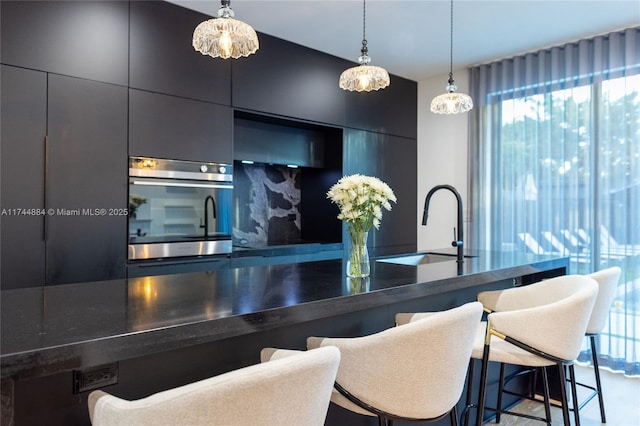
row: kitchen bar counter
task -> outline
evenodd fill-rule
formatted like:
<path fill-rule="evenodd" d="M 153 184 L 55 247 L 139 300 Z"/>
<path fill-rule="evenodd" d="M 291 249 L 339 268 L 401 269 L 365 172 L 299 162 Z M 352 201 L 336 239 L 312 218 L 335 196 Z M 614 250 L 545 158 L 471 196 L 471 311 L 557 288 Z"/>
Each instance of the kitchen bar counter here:
<path fill-rule="evenodd" d="M 164 389 L 258 362 L 259 347 L 270 346 L 304 349 L 305 338 L 310 335 L 354 336 L 368 334 L 392 326 L 397 311 L 443 310 L 474 300 L 478 291 L 534 282 L 544 278 L 565 274 L 568 268 L 568 258 L 514 253 L 479 252 L 476 257 L 467 258 L 460 269 L 455 260 L 412 266 L 371 261 L 371 278 L 352 282 L 345 277 L 345 262 L 337 260 L 224 269 L 210 271 L 3 291 L 1 301 L 1 357 L 3 420 L 12 417 L 17 424 L 37 424 L 45 419 L 51 424 L 86 424 L 86 391 L 72 395 L 72 371 L 116 364 L 120 367 L 118 384 L 104 389 L 131 400 Z M 35 409 L 30 405 L 33 398 L 47 400 L 46 406 Z"/>
<path fill-rule="evenodd" d="M 413 266 L 406 266 L 372 261 L 372 274 L 363 293 L 353 294 L 344 273 L 343 262 L 338 260 L 230 269 L 202 272 L 3 291 L 1 303 L 1 366 L 2 378 L 39 376 L 58 371 L 96 365 L 226 338 L 436 294 L 454 291 L 504 279 L 515 279 L 540 272 L 567 267 L 567 259 L 514 253 L 486 253 L 465 260 L 460 275 L 455 261 Z"/>

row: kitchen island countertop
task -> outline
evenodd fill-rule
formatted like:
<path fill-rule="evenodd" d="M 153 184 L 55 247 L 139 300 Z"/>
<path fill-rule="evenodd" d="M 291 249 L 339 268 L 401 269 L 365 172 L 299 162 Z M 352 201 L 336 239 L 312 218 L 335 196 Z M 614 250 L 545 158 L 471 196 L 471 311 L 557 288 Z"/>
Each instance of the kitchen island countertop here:
<path fill-rule="evenodd" d="M 372 261 L 370 278 L 363 282 L 351 282 L 345 276 L 345 262 L 338 260 L 226 269 L 212 271 L 31 288 L 3 291 L 1 302 L 1 378 L 24 379 L 134 358 L 314 320 L 473 287 L 502 280 L 513 280 L 516 285 L 523 279 L 533 279 L 546 272 L 567 273 L 568 258 L 507 252 L 478 252 L 477 257 L 467 258 L 460 268 L 455 260 L 414 266 Z M 351 288 L 355 283 L 363 285 L 358 289 Z"/>

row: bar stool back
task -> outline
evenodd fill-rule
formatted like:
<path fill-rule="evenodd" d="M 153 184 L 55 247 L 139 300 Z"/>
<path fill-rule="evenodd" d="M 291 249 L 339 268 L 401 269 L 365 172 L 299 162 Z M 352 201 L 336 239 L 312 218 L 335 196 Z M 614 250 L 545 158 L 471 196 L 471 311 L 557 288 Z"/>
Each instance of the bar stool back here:
<path fill-rule="evenodd" d="M 569 368 L 574 406 L 576 406 L 575 380 L 573 362 L 579 353 L 598 292 L 598 284 L 591 278 L 580 275 L 565 275 L 525 286 L 498 291 L 483 292 L 478 295 L 478 299 L 489 313 L 485 330 L 478 333 L 471 358 L 482 359 L 480 393 L 477 406 L 478 410 L 477 425 L 482 424 L 485 407 L 486 381 L 489 361 L 502 363 L 499 385 L 498 406 L 489 410 L 497 412 L 496 420 L 498 423 L 501 412 L 549 422 L 551 422 L 548 382 L 545 368 L 541 369 L 542 373 L 545 410 L 545 419 L 519 413 L 509 412 L 501 408 L 502 387 L 504 380 L 504 364 L 509 364 L 535 368 L 557 365 L 560 376 L 560 386 L 564 425 L 570 424 L 567 392 L 565 386 L 565 365 Z M 579 425 L 579 418 L 576 410 L 575 417 Z"/>
<path fill-rule="evenodd" d="M 395 421 L 410 422 L 427 422 L 450 416 L 452 424 L 458 424 L 455 406 L 460 398 L 463 389 L 473 341 L 482 315 L 482 305 L 476 301 L 457 308 L 435 313 L 426 318 L 364 337 L 348 338 L 330 338 L 310 337 L 307 341 L 308 348 L 335 346 L 341 350 L 341 360 L 331 401 L 347 410 L 367 416 L 377 416 L 380 424 L 391 424 Z"/>
<path fill-rule="evenodd" d="M 292 426 L 324 424 L 331 394 L 340 359 L 339 351 L 335 348 L 325 348 L 315 351 L 293 352 L 290 356 L 240 369 L 162 392 L 135 401 L 127 401 L 102 391 L 94 391 L 89 395 L 88 402 L 91 421 L 94 426 L 107 425 L 154 425 L 166 424 L 177 425 L 288 425 Z"/>
<path fill-rule="evenodd" d="M 596 338 L 603 329 L 606 324 L 608 318 L 611 305 L 615 296 L 617 287 L 621 274 L 621 268 L 617 267 L 611 267 L 606 269 L 592 273 L 587 276 L 595 280 L 598 284 L 599 289 L 598 294 L 591 317 L 587 326 L 586 335 L 589 339 L 595 378 L 595 386 L 591 386 L 581 383 L 576 383 L 593 391 L 589 394 L 577 408 L 581 409 L 597 395 L 598 399 L 602 423 L 606 423 L 606 419 L 598 361 L 598 353 L 596 343 Z"/>

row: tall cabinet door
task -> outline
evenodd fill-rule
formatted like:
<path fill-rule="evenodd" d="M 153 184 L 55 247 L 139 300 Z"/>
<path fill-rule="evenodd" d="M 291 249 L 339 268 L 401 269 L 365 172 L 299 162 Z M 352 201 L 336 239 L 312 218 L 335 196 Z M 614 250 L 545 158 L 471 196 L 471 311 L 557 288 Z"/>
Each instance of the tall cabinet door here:
<path fill-rule="evenodd" d="M 351 174 L 357 173 L 379 177 L 391 187 L 397 199 L 397 204 L 392 204 L 392 211 L 384 211 L 380 229 L 369 234 L 368 244 L 374 255 L 382 255 L 412 252 L 416 250 L 417 242 L 416 230 L 418 225 L 417 204 L 416 196 L 417 190 L 417 167 L 416 156 L 417 144 L 416 139 L 407 138 L 353 129 L 345 129 L 343 142 L 344 174 Z M 343 242 L 349 236 L 343 235 Z"/>
<path fill-rule="evenodd" d="M 46 252 L 47 259 L 46 278 L 47 284 L 55 284 L 123 278 L 125 274 L 127 203 L 127 88 L 98 82 L 50 74 L 48 82 L 48 128 L 49 142 L 47 199 L 49 208 L 55 210 L 55 214 L 48 216 Z"/>
<path fill-rule="evenodd" d="M 1 86 L 1 141 L 0 154 L 1 190 L 0 207 L 2 211 L 1 222 L 1 258 L 0 262 L 1 289 L 9 289 L 38 286 L 44 282 L 45 266 L 44 224 L 46 217 L 41 215 L 44 204 L 44 170 L 46 123 L 46 73 L 3 65 L 0 72 Z"/>

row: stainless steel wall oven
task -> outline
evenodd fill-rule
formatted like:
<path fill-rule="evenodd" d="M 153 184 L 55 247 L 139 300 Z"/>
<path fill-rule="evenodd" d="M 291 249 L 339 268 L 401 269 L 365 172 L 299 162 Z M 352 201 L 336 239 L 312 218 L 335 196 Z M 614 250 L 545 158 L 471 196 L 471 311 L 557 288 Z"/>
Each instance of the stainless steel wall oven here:
<path fill-rule="evenodd" d="M 227 164 L 159 159 L 143 157 L 130 157 L 129 166 L 129 233 L 128 256 L 129 261 L 189 256 L 199 256 L 232 253 L 232 213 L 233 167 Z"/>

